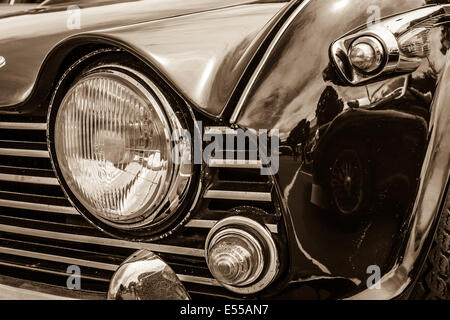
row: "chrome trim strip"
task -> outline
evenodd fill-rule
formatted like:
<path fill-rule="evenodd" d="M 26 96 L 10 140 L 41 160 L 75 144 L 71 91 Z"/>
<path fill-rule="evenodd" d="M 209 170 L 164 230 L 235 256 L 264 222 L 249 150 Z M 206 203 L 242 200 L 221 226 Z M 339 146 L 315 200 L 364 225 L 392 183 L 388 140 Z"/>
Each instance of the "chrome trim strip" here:
<path fill-rule="evenodd" d="M 210 229 L 219 221 L 215 220 L 199 220 L 191 219 L 186 225 L 186 227 L 199 228 Z"/>
<path fill-rule="evenodd" d="M 56 262 L 65 263 L 72 265 L 76 265 L 94 268 L 112 271 L 116 270 L 118 266 L 116 265 L 80 259 L 43 253 L 16 249 L 4 247 L 0 247 L 0 253 L 13 255 L 44 260 Z"/>
<path fill-rule="evenodd" d="M 42 211 L 56 213 L 75 215 L 79 214 L 74 207 L 70 207 L 58 206 L 39 203 L 26 202 L 9 200 L 4 199 L 0 199 L 0 206 L 5 207 L 38 211 Z"/>
<path fill-rule="evenodd" d="M 205 130 L 205 135 L 236 135 L 238 131 L 229 127 L 223 126 L 219 126 L 215 127 L 206 127 Z"/>
<path fill-rule="evenodd" d="M 250 79 L 245 88 L 231 117 L 230 120 L 230 124 L 235 124 L 241 112 L 249 94 L 267 61 L 270 56 L 280 40 L 288 28 L 297 16 L 312 0 L 304 0 L 286 21 L 277 33 L 271 43 Z"/>
<path fill-rule="evenodd" d="M 27 265 L 20 265 L 3 261 L 0 261 L 0 265 L 10 267 L 38 272 L 51 274 L 53 275 L 68 276 L 68 273 L 60 271 L 29 266 Z M 109 279 L 92 277 L 93 276 L 87 276 L 82 274 L 80 277 L 83 279 L 85 279 L 104 282 L 109 282 Z"/>
<path fill-rule="evenodd" d="M 209 161 L 208 166 L 214 168 L 235 168 L 256 169 L 260 169 L 263 167 L 262 162 L 261 160 L 241 160 L 229 159 L 231 160 L 225 159 L 209 159 Z"/>
<path fill-rule="evenodd" d="M 189 221 L 186 225 L 186 227 L 199 228 L 210 229 L 214 227 L 219 221 L 217 220 L 196 220 L 194 219 Z M 278 226 L 275 224 L 267 224 L 265 225 L 270 232 L 275 234 L 278 233 Z"/>
<path fill-rule="evenodd" d="M 272 197 L 271 193 L 259 192 L 236 191 L 220 190 L 209 190 L 205 193 L 204 198 L 211 199 L 237 200 L 253 201 L 272 202 Z"/>
<path fill-rule="evenodd" d="M 0 155 L 13 156 L 27 157 L 46 158 L 50 158 L 49 152 L 45 150 L 35 150 L 19 149 L 1 148 L 0 151 Z"/>
<path fill-rule="evenodd" d="M 188 275 L 177 274 L 178 278 L 183 282 L 197 283 L 198 284 L 208 285 L 221 287 L 220 283 L 215 279 L 213 278 L 200 277 L 196 276 Z"/>
<path fill-rule="evenodd" d="M 4 129 L 23 130 L 46 130 L 47 128 L 47 124 L 45 123 L 29 123 L 9 122 L 0 122 L 0 129 Z"/>
<path fill-rule="evenodd" d="M 46 177 L 30 176 L 24 175 L 20 175 L 8 174 L 0 173 L 0 181 L 7 181 L 11 182 L 28 183 L 38 184 L 49 185 L 54 185 L 59 186 L 59 182 L 56 178 Z"/>
<path fill-rule="evenodd" d="M 6 64 L 6 59 L 2 56 L 0 56 L 0 68 L 4 67 Z"/>
<path fill-rule="evenodd" d="M 169 253 L 200 257 L 205 257 L 204 249 L 199 249 L 158 244 L 148 243 L 141 243 L 109 238 L 105 238 L 65 233 L 43 230 L 6 225 L 0 224 L 0 231 L 18 234 L 25 234 L 38 237 L 56 239 L 54 240 L 71 241 L 81 243 L 86 243 L 117 247 L 133 249 L 145 249 L 156 252 Z"/>

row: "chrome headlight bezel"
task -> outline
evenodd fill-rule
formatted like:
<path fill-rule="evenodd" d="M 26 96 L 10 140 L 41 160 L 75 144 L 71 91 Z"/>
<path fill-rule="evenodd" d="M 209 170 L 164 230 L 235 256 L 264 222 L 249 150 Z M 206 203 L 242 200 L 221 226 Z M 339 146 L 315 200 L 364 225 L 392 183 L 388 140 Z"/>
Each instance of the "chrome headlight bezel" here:
<path fill-rule="evenodd" d="M 49 108 L 48 116 L 47 142 L 53 168 L 66 196 L 74 207 L 89 221 L 100 229 L 116 237 L 127 239 L 135 239 L 152 240 L 162 238 L 172 233 L 189 220 L 193 203 L 197 197 L 199 188 L 198 178 L 200 170 L 198 166 L 191 163 L 193 148 L 190 142 L 186 142 L 182 135 L 186 130 L 191 133 L 195 128 L 194 114 L 186 105 L 180 105 L 178 100 L 173 97 L 159 80 L 137 71 L 136 69 L 113 63 L 106 63 L 97 65 L 80 74 L 76 75 L 72 72 L 64 74 L 55 91 Z M 148 99 L 156 99 L 161 107 L 160 114 L 165 123 L 170 142 L 170 153 L 175 149 L 181 161 L 170 161 L 170 179 L 167 179 L 167 187 L 160 197 L 161 201 L 143 214 L 129 221 L 114 221 L 95 214 L 86 208 L 82 201 L 77 197 L 68 184 L 60 167 L 55 145 L 55 124 L 59 108 L 67 92 L 79 81 L 96 74 L 110 75 L 121 79 L 137 90 Z M 188 175 L 186 173 L 186 166 L 190 167 Z M 172 132 L 175 138 L 170 139 Z M 189 163 L 183 163 L 188 159 Z"/>

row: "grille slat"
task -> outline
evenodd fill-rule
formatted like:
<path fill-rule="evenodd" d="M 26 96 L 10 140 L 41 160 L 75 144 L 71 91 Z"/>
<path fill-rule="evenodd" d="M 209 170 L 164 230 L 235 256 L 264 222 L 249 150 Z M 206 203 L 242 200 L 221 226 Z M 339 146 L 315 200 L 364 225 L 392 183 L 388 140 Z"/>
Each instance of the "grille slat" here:
<path fill-rule="evenodd" d="M 110 238 L 96 237 L 78 234 L 57 232 L 39 229 L 19 227 L 9 224 L 0 223 L 0 231 L 11 233 L 23 234 L 27 234 L 32 236 L 53 239 L 101 245 L 135 249 L 135 250 L 144 249 L 157 252 L 169 253 L 199 257 L 204 257 L 204 249 L 199 249 L 173 246 L 148 243 L 132 242 Z"/>
<path fill-rule="evenodd" d="M 47 124 L 45 123 L 19 122 L 0 122 L 0 129 L 4 129 L 23 130 L 38 130 L 45 131 L 47 128 Z"/>
<path fill-rule="evenodd" d="M 0 253 L 20 256 L 57 262 L 89 267 L 94 268 L 112 271 L 114 271 L 117 269 L 117 265 L 114 265 L 105 263 L 97 262 L 58 255 L 47 254 L 40 252 L 35 252 L 28 250 L 23 250 L 15 249 L 7 247 L 0 247 Z"/>
<path fill-rule="evenodd" d="M 60 206 L 29 202 L 16 201 L 3 199 L 0 199 L 0 206 L 13 208 L 20 209 L 25 209 L 35 211 L 42 211 L 60 214 L 78 215 L 78 212 L 72 207 L 68 207 Z"/>
<path fill-rule="evenodd" d="M 36 176 L 24 175 L 10 174 L 6 174 L 0 173 L 0 181 L 5 181 L 23 183 L 41 184 L 46 185 L 54 185 L 56 186 L 60 184 L 56 178 L 48 177 Z"/>
<path fill-rule="evenodd" d="M 7 156 L 25 157 L 38 158 L 50 158 L 49 152 L 44 150 L 21 149 L 15 148 L 0 148 L 0 155 Z"/>

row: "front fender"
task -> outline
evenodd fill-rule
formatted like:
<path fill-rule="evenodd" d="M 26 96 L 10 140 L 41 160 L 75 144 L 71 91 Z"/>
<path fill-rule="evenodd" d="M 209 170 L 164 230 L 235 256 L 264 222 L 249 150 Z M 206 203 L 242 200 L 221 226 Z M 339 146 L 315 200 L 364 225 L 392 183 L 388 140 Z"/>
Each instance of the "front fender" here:
<path fill-rule="evenodd" d="M 448 57 L 444 70 L 441 76 L 432 107 L 430 126 L 431 133 L 425 159 L 420 176 L 420 185 L 409 224 L 406 239 L 393 267 L 381 280 L 380 290 L 366 290 L 351 298 L 355 299 L 391 299 L 399 297 L 407 291 L 417 279 L 424 260 L 430 248 L 436 229 L 449 181 L 450 163 L 450 110 L 449 106 L 450 96 L 450 57 Z"/>

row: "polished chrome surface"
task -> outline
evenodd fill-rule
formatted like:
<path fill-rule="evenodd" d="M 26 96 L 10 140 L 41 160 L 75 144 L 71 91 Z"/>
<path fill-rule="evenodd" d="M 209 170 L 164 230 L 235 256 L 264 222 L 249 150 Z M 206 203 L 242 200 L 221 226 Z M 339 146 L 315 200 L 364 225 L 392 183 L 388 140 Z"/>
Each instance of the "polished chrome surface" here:
<path fill-rule="evenodd" d="M 75 208 L 62 206 L 51 205 L 40 203 L 27 202 L 12 200 L 0 199 L 0 206 L 21 209 L 33 210 L 40 211 L 56 213 L 74 215 L 79 215 Z"/>
<path fill-rule="evenodd" d="M 278 19 L 287 3 L 244 0 L 195 1 L 173 0 L 169 1 L 161 0 L 121 1 L 117 0 L 106 3 L 80 4 L 80 29 L 67 27 L 67 7 L 63 5 L 54 5 L 42 6 L 32 14 L 25 14 L 19 10 L 17 14 L 3 19 L 0 23 L 0 41 L 2 45 L 2 55 L 8 60 L 8 64 L 0 73 L 0 106 L 14 106 L 27 100 L 32 94 L 40 72 L 48 73 L 52 63 L 46 65 L 48 70 L 40 70 L 44 61 L 58 44 L 73 36 L 96 41 L 109 41 L 129 49 L 150 63 L 161 73 L 189 100 L 204 112 L 217 116 L 222 112 L 241 76 L 274 22 Z"/>
<path fill-rule="evenodd" d="M 261 160 L 244 160 L 222 159 L 209 159 L 208 164 L 209 167 L 214 168 L 239 168 L 246 169 L 244 168 L 251 169 L 259 169 L 263 167 L 262 162 Z"/>
<path fill-rule="evenodd" d="M 0 155 L 12 156 L 25 157 L 47 158 L 51 158 L 48 151 L 40 150 L 22 149 L 8 148 L 0 148 Z"/>
<path fill-rule="evenodd" d="M 440 24 L 440 22 L 450 19 L 450 5 L 443 5 L 424 8 L 409 12 L 400 16 L 390 18 L 369 26 L 361 31 L 350 34 L 332 44 L 331 48 L 332 58 L 335 64 L 339 69 L 341 74 L 350 83 L 354 85 L 364 83 L 387 74 L 394 73 L 400 74 L 414 71 L 421 65 L 422 59 L 417 57 L 408 57 L 399 47 L 399 43 L 401 38 L 410 31 L 425 25 L 428 29 Z M 352 46 L 361 39 L 374 37 L 383 43 L 387 56 L 382 67 L 374 70 L 374 73 L 366 73 L 362 72 L 356 68 L 350 71 L 348 65 L 351 61 Z"/>
<path fill-rule="evenodd" d="M 225 285 L 244 287 L 251 285 L 261 276 L 264 268 L 264 251 L 258 239 L 250 233 L 238 228 L 234 228 L 230 226 L 215 233 L 209 241 L 208 246 L 205 250 L 207 250 L 207 263 L 210 270 L 214 277 L 221 283 Z M 242 242 L 238 244 L 228 244 L 234 240 Z"/>
<path fill-rule="evenodd" d="M 213 228 L 219 221 L 217 220 L 203 220 L 191 219 L 186 225 L 186 227 L 200 228 L 209 229 Z M 272 233 L 278 233 L 278 226 L 275 224 L 265 224 L 266 228 Z"/>
<path fill-rule="evenodd" d="M 8 174 L 0 173 L 0 181 L 7 181 L 25 183 L 41 184 L 48 185 L 59 185 L 59 183 L 57 179 L 56 178 L 46 177 L 30 176 L 26 175 L 20 175 Z"/>
<path fill-rule="evenodd" d="M 210 278 L 196 276 L 180 274 L 177 274 L 178 278 L 182 281 L 185 282 L 201 284 L 211 286 L 221 286 L 220 283 L 217 282 L 217 280 Z"/>
<path fill-rule="evenodd" d="M 45 123 L 36 123 L 16 122 L 0 122 L 0 129 L 4 129 L 23 130 L 46 130 L 47 128 L 47 124 Z"/>
<path fill-rule="evenodd" d="M 236 200 L 259 201 L 270 202 L 272 201 L 272 197 L 271 193 L 258 192 L 240 191 L 216 190 L 209 190 L 204 194 L 204 198 L 211 199 L 223 199 Z"/>
<path fill-rule="evenodd" d="M 4 67 L 6 64 L 6 59 L 2 56 L 0 56 L 0 68 Z"/>
<path fill-rule="evenodd" d="M 241 228 L 247 232 L 251 232 L 260 239 L 263 250 L 266 255 L 267 259 L 263 274 L 254 282 L 245 286 L 233 286 L 225 284 L 222 284 L 224 287 L 233 292 L 244 294 L 249 294 L 258 292 L 266 288 L 277 276 L 279 269 L 279 263 L 278 250 L 270 232 L 265 227 L 255 220 L 246 217 L 238 216 L 232 216 L 219 221 L 209 232 L 205 242 L 205 247 L 206 259 L 208 262 L 208 249 L 210 248 L 211 244 L 218 232 L 226 231 L 229 228 Z"/>
<path fill-rule="evenodd" d="M 70 257 L 66 257 L 58 255 L 55 255 L 38 252 L 34 252 L 26 250 L 21 250 L 4 247 L 0 247 L 0 253 L 31 258 L 41 259 L 44 260 L 57 262 L 66 263 L 70 265 L 76 265 L 107 270 L 114 271 L 117 269 L 117 265 L 115 265 L 104 263 L 91 261 L 83 259 L 78 259 Z"/>
<path fill-rule="evenodd" d="M 122 263 L 115 273 L 111 281 L 108 293 L 108 299 L 113 300 L 190 300 L 190 296 L 175 273 L 168 264 L 152 252 L 145 250 L 140 250 L 132 255 Z"/>
<path fill-rule="evenodd" d="M 353 66 L 359 70 L 364 73 L 370 73 L 375 71 L 380 67 L 382 63 L 385 58 L 385 53 L 383 45 L 376 39 L 377 38 L 364 36 L 355 40 L 351 45 L 349 53 L 350 62 Z"/>

